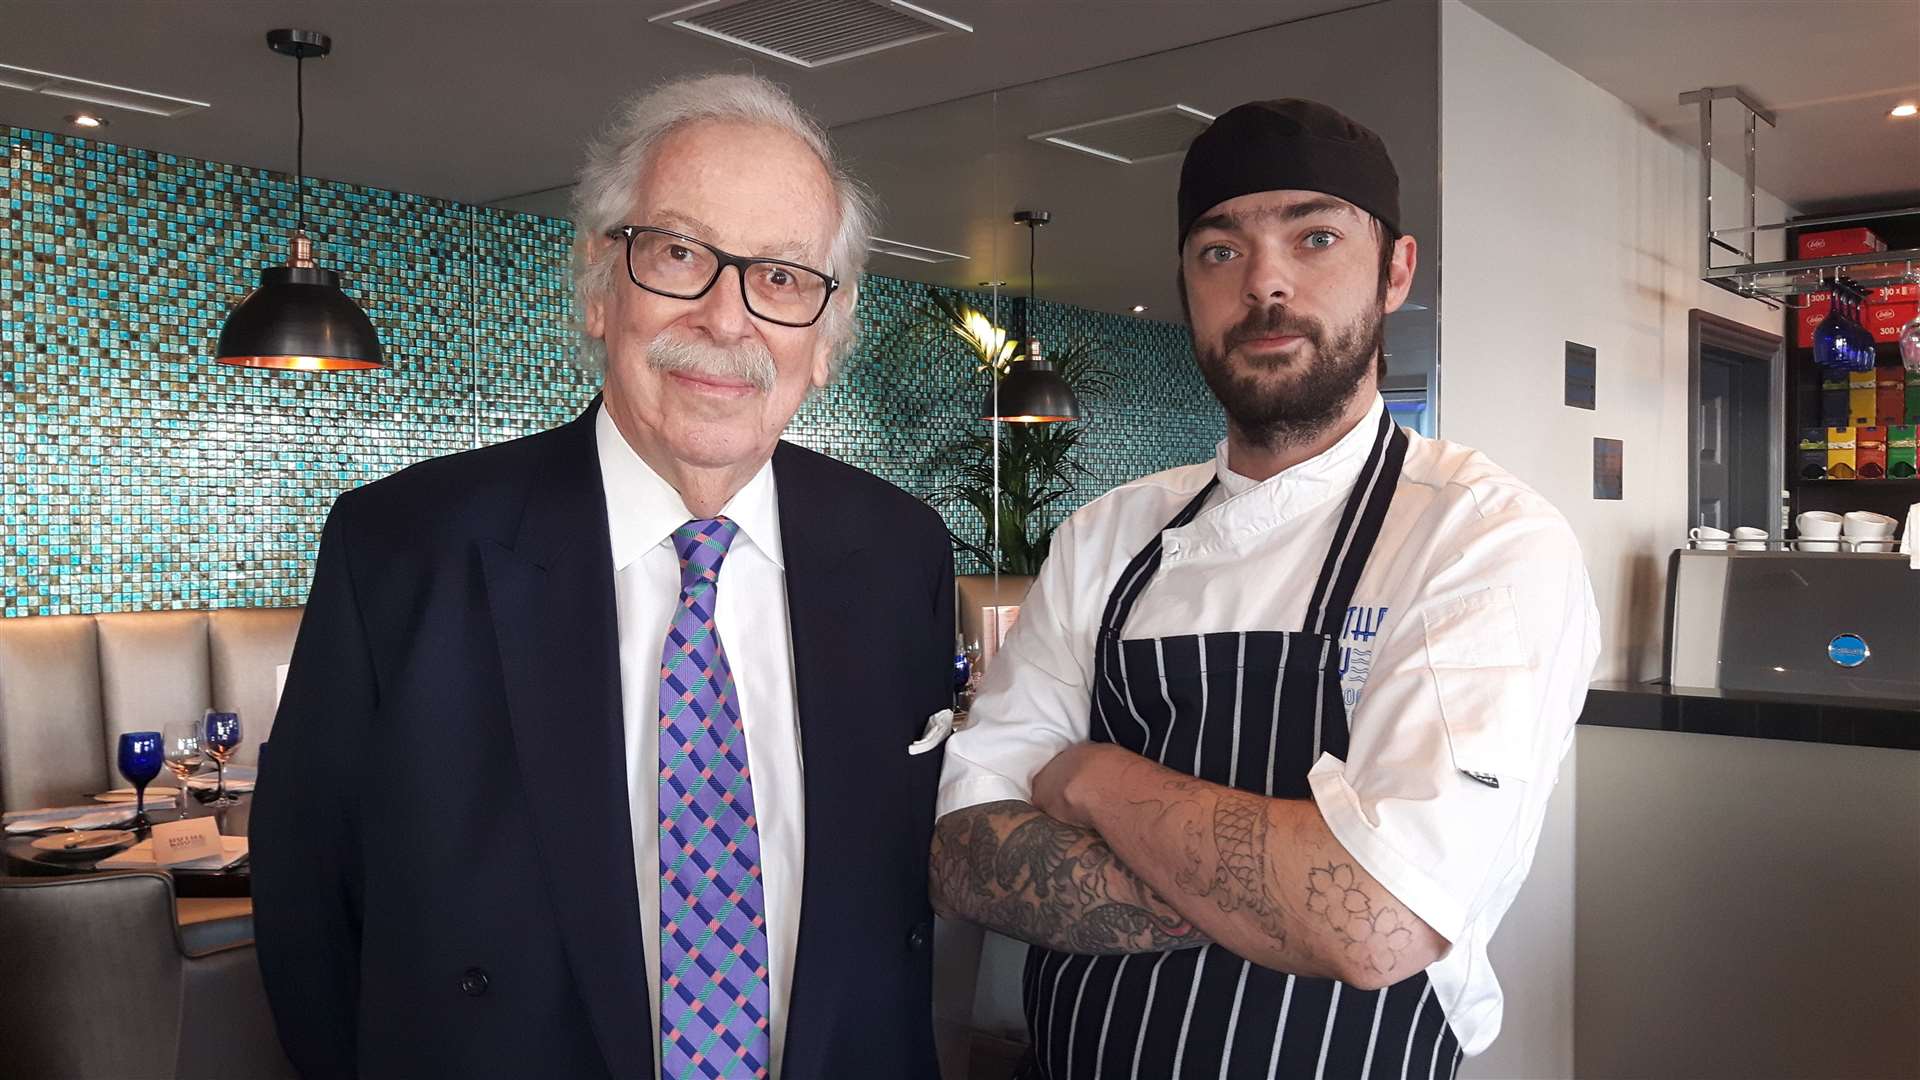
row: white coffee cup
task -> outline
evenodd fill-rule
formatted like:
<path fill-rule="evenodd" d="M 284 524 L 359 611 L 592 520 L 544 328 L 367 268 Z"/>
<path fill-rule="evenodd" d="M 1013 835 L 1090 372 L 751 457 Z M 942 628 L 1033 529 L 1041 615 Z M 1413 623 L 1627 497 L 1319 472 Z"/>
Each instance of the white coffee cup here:
<path fill-rule="evenodd" d="M 1694 541 L 1697 547 L 1704 550 L 1726 550 L 1731 534 L 1724 530 L 1705 526 L 1690 528 L 1688 535 L 1690 540 Z"/>
<path fill-rule="evenodd" d="M 1895 541 L 1889 539 L 1874 539 L 1870 540 L 1854 540 L 1852 549 L 1857 552 L 1870 552 L 1887 553 L 1893 550 Z"/>
<path fill-rule="evenodd" d="M 1843 533 L 1846 537 L 1856 539 L 1879 539 L 1892 537 L 1898 525 L 1897 519 L 1871 511 L 1857 510 L 1845 514 L 1843 520 Z"/>
<path fill-rule="evenodd" d="M 1840 536 L 1843 522 L 1841 515 L 1823 511 L 1808 511 L 1797 516 L 1795 520 L 1796 534 L 1803 539 L 1832 539 Z M 1832 548 L 1812 550 L 1834 550 Z"/>
<path fill-rule="evenodd" d="M 1839 550 L 1840 544 L 1839 539 L 1812 540 L 1802 539 L 1795 542 L 1795 549 L 1804 552 L 1835 552 Z"/>
<path fill-rule="evenodd" d="M 1733 529 L 1734 547 L 1739 550 L 1767 550 L 1767 534 L 1764 529 L 1748 526 L 1744 526 Z"/>

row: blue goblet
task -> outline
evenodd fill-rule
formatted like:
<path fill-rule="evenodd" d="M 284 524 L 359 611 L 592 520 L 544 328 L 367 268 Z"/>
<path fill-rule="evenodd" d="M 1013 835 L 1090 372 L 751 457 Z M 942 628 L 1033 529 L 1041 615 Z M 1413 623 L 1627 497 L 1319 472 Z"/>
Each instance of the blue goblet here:
<path fill-rule="evenodd" d="M 144 790 L 148 783 L 158 775 L 163 763 L 162 740 L 159 732 L 148 731 L 124 733 L 119 737 L 117 761 L 119 772 L 136 788 L 136 815 L 134 826 L 137 831 L 145 831 L 150 825 L 144 810 Z"/>

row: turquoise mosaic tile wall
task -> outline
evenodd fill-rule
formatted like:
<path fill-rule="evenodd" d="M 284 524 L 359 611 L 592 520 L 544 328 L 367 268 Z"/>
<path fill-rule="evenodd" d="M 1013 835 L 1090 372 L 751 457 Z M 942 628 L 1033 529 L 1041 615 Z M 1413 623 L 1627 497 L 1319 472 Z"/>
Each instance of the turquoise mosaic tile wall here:
<path fill-rule="evenodd" d="M 295 191 L 288 175 L 0 126 L 0 611 L 3 616 L 189 607 L 288 605 L 303 602 L 321 524 L 334 496 L 419 460 L 528 434 L 577 416 L 597 382 L 572 364 L 567 222 L 343 183 L 309 181 L 306 207 L 322 265 L 344 272 L 348 289 L 375 320 L 393 367 L 385 372 L 333 375 L 219 368 L 211 349 L 228 307 L 256 283 L 259 267 L 281 262 Z M 976 428 L 971 364 L 962 346 L 916 330 L 913 311 L 924 286 L 874 275 L 862 281 L 863 343 L 837 383 L 808 402 L 789 431 L 795 441 L 864 467 L 924 497 L 940 484 L 929 449 Z M 1220 432 L 1216 409 L 1193 368 L 1183 327 L 1040 303 L 1033 327 L 1056 341 L 1086 335 L 1106 342 L 1121 389 L 1089 407 L 1086 463 L 1094 472 L 1073 506 L 1130 477 L 1207 457 Z M 953 527 L 978 532 L 978 522 L 954 513 Z"/>

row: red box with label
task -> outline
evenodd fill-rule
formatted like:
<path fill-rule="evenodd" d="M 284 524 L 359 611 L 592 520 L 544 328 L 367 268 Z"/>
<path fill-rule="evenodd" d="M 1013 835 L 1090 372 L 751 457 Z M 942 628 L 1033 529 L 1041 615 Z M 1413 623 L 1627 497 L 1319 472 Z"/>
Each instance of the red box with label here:
<path fill-rule="evenodd" d="M 1810 348 L 1813 344 L 1813 333 L 1831 310 L 1832 292 L 1824 291 L 1807 294 L 1803 297 L 1806 307 L 1792 309 L 1796 331 L 1795 340 L 1799 347 Z"/>
<path fill-rule="evenodd" d="M 1899 340 L 1900 334 L 1905 325 L 1920 317 L 1920 303 L 1871 304 L 1865 311 L 1864 324 L 1877 342 L 1894 342 Z"/>
<path fill-rule="evenodd" d="M 1799 258 L 1806 259 L 1873 253 L 1887 250 L 1886 243 L 1867 228 L 1851 228 L 1801 234 L 1797 241 Z"/>
<path fill-rule="evenodd" d="M 1876 420 L 1879 425 L 1891 427 L 1902 424 L 1904 419 L 1905 389 L 1905 369 L 1899 364 L 1881 364 L 1876 369 L 1877 388 L 1876 393 Z"/>
<path fill-rule="evenodd" d="M 1920 282 L 1877 288 L 1868 292 L 1868 304 L 1920 303 Z"/>

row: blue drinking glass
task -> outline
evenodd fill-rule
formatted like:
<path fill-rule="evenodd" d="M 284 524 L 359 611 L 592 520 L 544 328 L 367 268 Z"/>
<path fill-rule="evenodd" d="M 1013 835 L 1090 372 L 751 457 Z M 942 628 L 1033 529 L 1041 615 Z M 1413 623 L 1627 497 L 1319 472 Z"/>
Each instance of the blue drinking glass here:
<path fill-rule="evenodd" d="M 1860 299 L 1857 295 L 1849 298 L 1846 314 L 1847 324 L 1846 330 L 1851 340 L 1851 371 L 1870 371 L 1875 367 L 1876 361 L 1875 343 L 1872 335 L 1861 322 L 1862 310 Z"/>
<path fill-rule="evenodd" d="M 136 816 L 134 824 L 136 830 L 145 830 L 150 825 L 144 810 L 144 791 L 147 784 L 157 776 L 163 764 L 162 738 L 158 731 L 124 733 L 119 737 L 117 761 L 119 772 L 136 788 Z"/>
<path fill-rule="evenodd" d="M 1850 366 L 1850 350 L 1852 342 L 1838 297 L 1836 297 L 1828 313 L 1817 326 L 1813 335 L 1813 353 L 1816 364 L 1827 369 L 1844 370 Z"/>
<path fill-rule="evenodd" d="M 209 709 L 204 716 L 204 751 L 216 764 L 218 771 L 217 796 L 208 805 L 223 807 L 232 805 L 239 800 L 228 795 L 224 785 L 224 769 L 231 757 L 232 751 L 242 740 L 242 729 L 239 714 L 230 712 L 217 712 Z"/>

